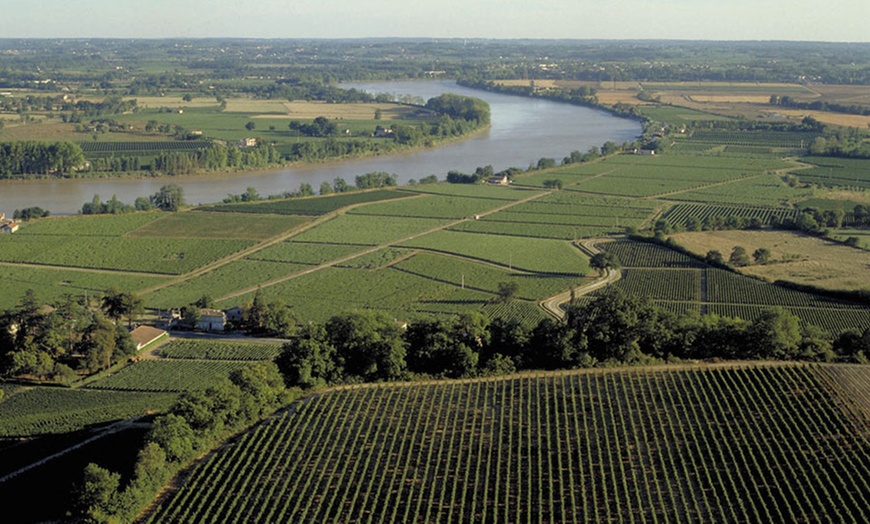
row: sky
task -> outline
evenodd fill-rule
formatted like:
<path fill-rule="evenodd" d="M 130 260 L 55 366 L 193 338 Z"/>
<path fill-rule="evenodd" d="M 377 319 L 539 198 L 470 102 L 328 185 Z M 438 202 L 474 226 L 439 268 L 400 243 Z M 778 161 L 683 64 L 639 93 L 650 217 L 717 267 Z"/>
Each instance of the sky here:
<path fill-rule="evenodd" d="M 870 0 L 397 0 L 136 0 L 42 0 L 35 2 L 0 0 L 0 38 L 98 37 L 143 38 L 235 37 L 256 38 L 351 38 L 374 37 L 638 39 L 741 40 L 789 40 L 847 42 L 870 42 Z"/>

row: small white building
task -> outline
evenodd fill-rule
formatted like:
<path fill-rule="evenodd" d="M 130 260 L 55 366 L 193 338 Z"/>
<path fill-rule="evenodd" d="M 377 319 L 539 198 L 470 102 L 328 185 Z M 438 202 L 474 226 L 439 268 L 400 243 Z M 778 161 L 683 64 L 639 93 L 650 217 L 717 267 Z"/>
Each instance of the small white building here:
<path fill-rule="evenodd" d="M 10 220 L 6 220 L 0 219 L 0 234 L 10 234 L 14 233 L 19 230 L 20 224 Z"/>
<path fill-rule="evenodd" d="M 225 313 L 221 310 L 209 309 L 200 309 L 200 319 L 196 327 L 198 330 L 207 331 L 224 331 L 226 326 L 227 318 Z"/>
<path fill-rule="evenodd" d="M 506 174 L 502 176 L 495 176 L 491 177 L 487 180 L 487 184 L 492 185 L 510 185 L 510 180 Z"/>

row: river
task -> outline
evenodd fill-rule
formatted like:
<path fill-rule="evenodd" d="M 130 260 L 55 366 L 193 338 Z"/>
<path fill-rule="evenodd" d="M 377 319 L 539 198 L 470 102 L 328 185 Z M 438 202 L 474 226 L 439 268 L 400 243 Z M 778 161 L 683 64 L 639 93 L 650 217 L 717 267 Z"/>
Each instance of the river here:
<path fill-rule="evenodd" d="M 574 150 L 584 152 L 607 141 L 622 142 L 636 138 L 642 130 L 638 122 L 613 116 L 603 111 L 545 100 L 491 93 L 459 86 L 449 81 L 424 81 L 420 82 L 379 82 L 346 84 L 373 93 L 385 92 L 427 99 L 448 92 L 481 98 L 490 104 L 492 125 L 488 130 L 471 138 L 435 148 L 418 150 L 387 156 L 348 160 L 256 172 L 178 177 L 8 181 L 0 181 L 0 212 L 10 216 L 14 210 L 37 205 L 56 214 L 74 214 L 97 193 L 105 201 L 115 194 L 123 202 L 132 203 L 136 197 L 154 194 L 163 184 L 176 183 L 183 186 L 187 203 L 194 204 L 216 202 L 231 194 L 243 193 L 247 187 L 254 187 L 262 195 L 276 194 L 297 189 L 304 181 L 318 189 L 321 182 L 341 177 L 351 184 L 357 175 L 377 171 L 397 174 L 400 184 L 435 173 L 442 180 L 449 170 L 472 172 L 476 167 L 492 164 L 496 171 L 513 166 L 525 168 L 543 156 L 559 160 Z"/>

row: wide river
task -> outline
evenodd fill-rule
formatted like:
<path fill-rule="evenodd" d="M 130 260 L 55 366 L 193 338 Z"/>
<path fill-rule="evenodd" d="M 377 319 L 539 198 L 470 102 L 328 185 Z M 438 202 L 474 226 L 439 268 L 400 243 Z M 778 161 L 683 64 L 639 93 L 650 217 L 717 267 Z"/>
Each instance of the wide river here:
<path fill-rule="evenodd" d="M 481 98 L 490 104 L 492 125 L 489 130 L 472 138 L 440 147 L 392 155 L 285 168 L 259 172 L 179 177 L 13 181 L 0 181 L 0 211 L 10 217 L 14 209 L 39 206 L 56 214 L 74 214 L 97 193 L 105 201 L 115 194 L 123 202 L 132 203 L 136 197 L 151 195 L 168 182 L 182 185 L 189 204 L 216 202 L 231 194 L 243 193 L 247 187 L 254 187 L 262 195 L 276 194 L 297 189 L 304 181 L 318 189 L 321 182 L 341 177 L 351 184 L 357 175 L 377 171 L 397 174 L 400 184 L 435 173 L 442 180 L 450 169 L 472 173 L 476 167 L 492 164 L 496 171 L 513 166 L 525 168 L 544 156 L 560 160 L 574 150 L 584 152 L 607 141 L 622 142 L 636 138 L 642 130 L 638 122 L 613 116 L 602 111 L 544 100 L 497 94 L 466 88 L 447 81 L 357 83 L 346 85 L 371 92 L 409 95 L 426 99 L 448 92 Z"/>

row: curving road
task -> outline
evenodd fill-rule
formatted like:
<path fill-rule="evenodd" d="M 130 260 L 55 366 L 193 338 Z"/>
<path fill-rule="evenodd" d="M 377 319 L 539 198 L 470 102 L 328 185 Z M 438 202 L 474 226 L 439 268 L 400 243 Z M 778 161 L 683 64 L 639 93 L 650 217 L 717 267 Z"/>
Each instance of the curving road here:
<path fill-rule="evenodd" d="M 574 296 L 577 297 L 591 293 L 616 281 L 622 277 L 622 273 L 620 269 L 613 269 L 607 268 L 602 278 L 590 284 L 574 289 Z M 557 319 L 561 320 L 565 318 L 565 313 L 561 306 L 571 300 L 571 290 L 564 292 L 544 300 L 540 302 L 541 307 L 549 314 Z M 614 239 L 589 239 L 575 246 L 590 257 L 600 252 L 597 248 L 595 244 L 612 241 Z"/>

